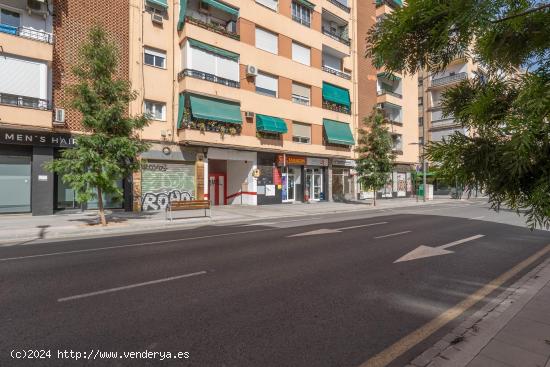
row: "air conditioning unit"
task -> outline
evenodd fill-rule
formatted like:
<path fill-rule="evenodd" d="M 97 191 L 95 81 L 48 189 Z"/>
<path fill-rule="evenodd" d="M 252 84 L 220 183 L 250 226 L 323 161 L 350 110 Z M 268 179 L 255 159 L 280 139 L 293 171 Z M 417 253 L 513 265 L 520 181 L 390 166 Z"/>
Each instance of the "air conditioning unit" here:
<path fill-rule="evenodd" d="M 164 19 L 162 15 L 157 13 L 152 13 L 151 16 L 152 22 L 158 24 L 162 24 Z"/>
<path fill-rule="evenodd" d="M 55 108 L 55 112 L 54 121 L 55 124 L 64 124 L 65 122 L 65 109 L 57 108 Z"/>
<path fill-rule="evenodd" d="M 254 76 L 254 77 L 258 75 L 258 70 L 256 66 L 252 65 L 247 65 L 246 70 L 247 77 L 248 76 Z"/>
<path fill-rule="evenodd" d="M 226 30 L 231 33 L 236 33 L 237 31 L 237 25 L 235 21 L 231 21 L 227 23 Z"/>
<path fill-rule="evenodd" d="M 250 111 L 246 111 L 245 114 L 245 118 L 254 118 L 255 114 L 255 113 Z"/>
<path fill-rule="evenodd" d="M 27 0 L 27 10 L 30 16 L 32 13 L 44 15 L 47 14 L 47 4 L 46 0 Z"/>

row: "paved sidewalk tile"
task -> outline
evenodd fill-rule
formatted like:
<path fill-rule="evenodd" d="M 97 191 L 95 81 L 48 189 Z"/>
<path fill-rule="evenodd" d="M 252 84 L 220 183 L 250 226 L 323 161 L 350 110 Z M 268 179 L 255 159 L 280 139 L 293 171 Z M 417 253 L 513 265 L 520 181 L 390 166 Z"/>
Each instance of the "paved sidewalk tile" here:
<path fill-rule="evenodd" d="M 482 351 L 479 355 L 487 357 L 510 365 L 514 367 L 543 367 L 547 361 L 547 356 L 531 352 L 519 347 L 514 346 L 497 340 L 492 340 Z"/>
<path fill-rule="evenodd" d="M 504 363 L 485 356 L 478 355 L 477 357 L 468 364 L 468 367 L 512 367 L 509 365 Z"/>

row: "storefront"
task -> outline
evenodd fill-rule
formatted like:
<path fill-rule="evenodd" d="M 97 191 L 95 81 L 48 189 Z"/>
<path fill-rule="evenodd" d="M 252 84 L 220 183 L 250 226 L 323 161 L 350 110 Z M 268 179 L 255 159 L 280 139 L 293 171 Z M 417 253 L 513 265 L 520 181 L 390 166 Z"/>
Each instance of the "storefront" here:
<path fill-rule="evenodd" d="M 343 201 L 355 199 L 355 183 L 356 181 L 354 167 L 355 169 L 355 161 L 350 159 L 336 159 L 332 159 L 332 197 L 334 201 Z"/>
<path fill-rule="evenodd" d="M 149 211 L 164 210 L 171 200 L 192 200 L 196 198 L 196 167 L 195 165 L 197 153 L 191 150 L 187 151 L 178 145 L 168 145 L 154 144 L 148 152 L 143 153 L 141 157 L 147 161 L 141 171 L 141 211 Z"/>
<path fill-rule="evenodd" d="M 414 195 L 414 191 L 411 172 L 411 166 L 403 164 L 398 164 L 394 166 L 393 171 L 389 174 L 385 185 L 377 193 L 377 198 L 387 198 L 385 199 L 397 198 L 410 197 Z M 363 199 L 372 199 L 372 191 L 366 191 L 362 188 L 360 198 Z"/>
<path fill-rule="evenodd" d="M 277 157 L 277 165 L 282 173 L 281 187 L 282 193 L 282 202 L 310 202 L 326 200 L 326 195 L 328 183 L 326 176 L 327 175 L 328 159 L 284 154 L 279 154 Z"/>

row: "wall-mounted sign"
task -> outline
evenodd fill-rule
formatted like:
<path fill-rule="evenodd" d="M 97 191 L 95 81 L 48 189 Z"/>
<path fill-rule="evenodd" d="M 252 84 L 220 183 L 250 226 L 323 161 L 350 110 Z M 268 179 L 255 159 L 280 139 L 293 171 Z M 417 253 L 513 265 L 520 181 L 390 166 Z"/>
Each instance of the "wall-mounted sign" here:
<path fill-rule="evenodd" d="M 289 155 L 279 154 L 277 157 L 277 165 L 279 166 L 302 165 L 306 165 L 306 157 L 301 156 Z M 285 160 L 286 157 L 286 162 Z"/>
<path fill-rule="evenodd" d="M 310 166 L 328 166 L 328 159 L 322 158 L 312 158 L 308 157 L 307 160 L 307 165 Z"/>
<path fill-rule="evenodd" d="M 48 176 L 46 175 L 38 175 L 38 181 L 48 181 Z"/>
<path fill-rule="evenodd" d="M 336 166 L 355 167 L 355 161 L 350 159 L 345 159 L 336 158 L 332 159 L 332 163 L 335 167 Z"/>
<path fill-rule="evenodd" d="M 20 130 L 6 129 L 0 129 L 0 144 L 8 144 L 29 145 L 44 146 L 70 148 L 74 147 L 76 143 L 74 137 L 68 134 L 64 134 L 48 132 L 37 132 Z"/>
<path fill-rule="evenodd" d="M 265 195 L 268 196 L 275 196 L 276 192 L 275 185 L 266 185 L 265 188 Z"/>
<path fill-rule="evenodd" d="M 256 178 L 260 177 L 261 173 L 261 170 L 259 169 L 255 169 L 252 171 L 252 175 L 255 179 Z"/>

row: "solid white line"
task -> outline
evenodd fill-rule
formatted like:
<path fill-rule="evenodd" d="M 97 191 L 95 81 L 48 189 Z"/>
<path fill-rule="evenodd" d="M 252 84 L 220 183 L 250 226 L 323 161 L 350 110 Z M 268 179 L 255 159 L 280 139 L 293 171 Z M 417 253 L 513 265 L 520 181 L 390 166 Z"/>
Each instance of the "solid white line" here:
<path fill-rule="evenodd" d="M 461 244 L 467 242 L 472 241 L 485 236 L 486 235 L 477 235 L 473 236 L 456 241 L 440 246 L 439 246 L 436 248 L 444 249 Z"/>
<path fill-rule="evenodd" d="M 409 233 L 413 231 L 408 230 L 410 231 L 406 231 L 394 233 L 380 236 L 374 237 L 374 239 L 378 239 L 383 238 L 397 236 L 403 234 Z"/>
<path fill-rule="evenodd" d="M 92 248 L 80 250 L 65 251 L 32 255 L 16 257 L 6 258 L 0 258 L 0 261 L 5 261 L 35 258 L 69 254 L 91 252 L 115 249 L 124 248 L 145 246 L 149 245 L 169 243 L 176 242 L 193 240 L 218 237 L 227 236 L 235 234 L 242 234 L 266 231 L 271 231 L 280 228 L 270 228 L 268 229 L 260 229 L 245 231 L 233 232 L 227 233 L 193 237 L 158 241 L 148 242 L 133 244 L 114 246 L 96 248 Z"/>
<path fill-rule="evenodd" d="M 346 227 L 340 228 L 335 229 L 337 230 L 343 230 L 359 228 L 372 226 L 386 224 L 389 222 L 379 222 L 377 223 L 373 223 L 361 225 Z"/>
<path fill-rule="evenodd" d="M 481 219 L 486 217 L 484 216 L 477 216 L 479 217 L 470 218 L 470 220 L 476 220 Z"/>
<path fill-rule="evenodd" d="M 124 286 L 97 291 L 68 297 L 61 298 L 56 301 L 63 302 L 78 299 L 90 297 L 98 295 L 120 291 L 134 288 L 166 282 L 195 276 L 202 275 L 208 273 L 205 271 L 198 272 L 192 273 L 176 276 L 140 283 Z"/>

